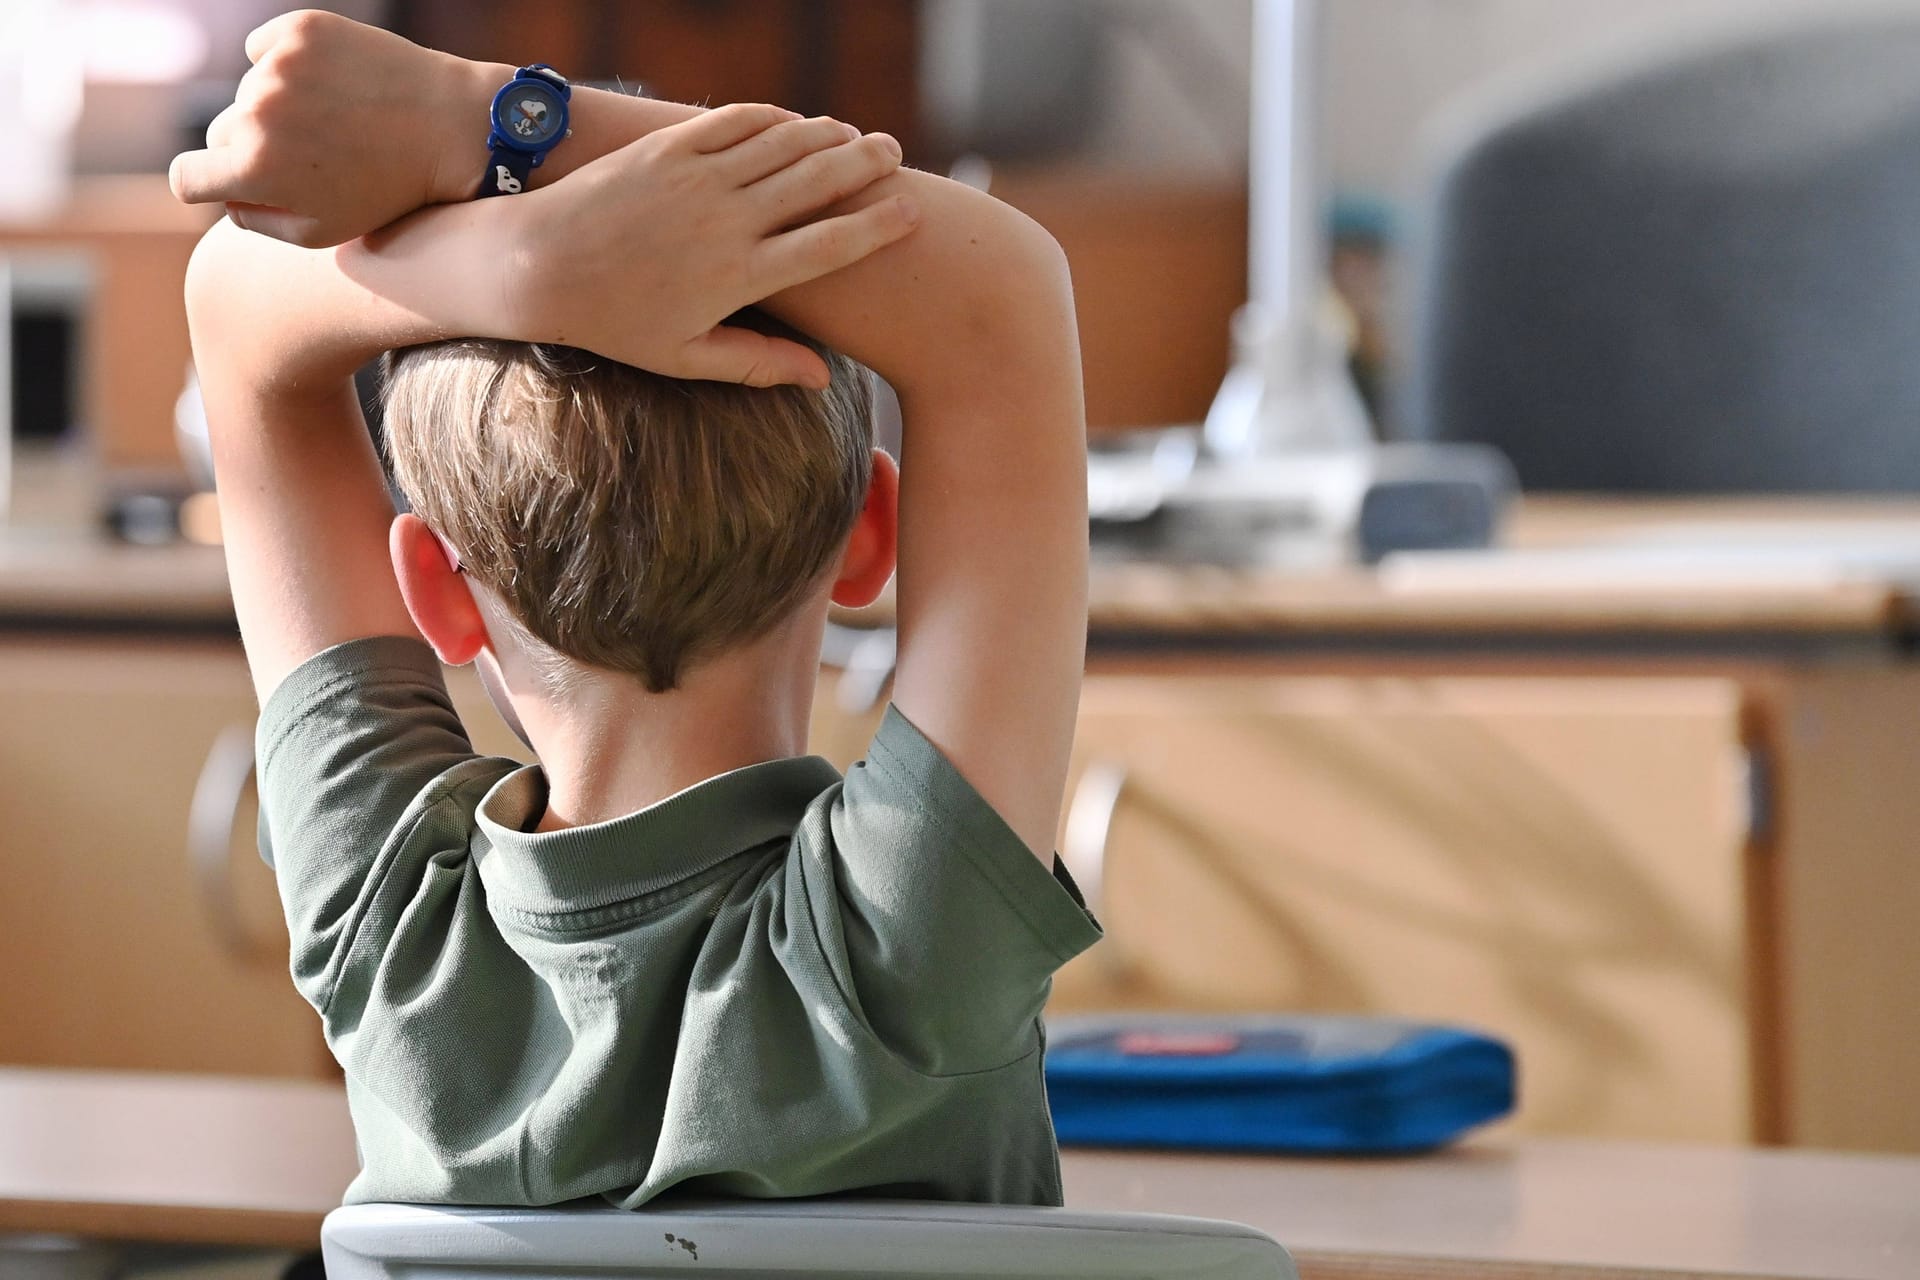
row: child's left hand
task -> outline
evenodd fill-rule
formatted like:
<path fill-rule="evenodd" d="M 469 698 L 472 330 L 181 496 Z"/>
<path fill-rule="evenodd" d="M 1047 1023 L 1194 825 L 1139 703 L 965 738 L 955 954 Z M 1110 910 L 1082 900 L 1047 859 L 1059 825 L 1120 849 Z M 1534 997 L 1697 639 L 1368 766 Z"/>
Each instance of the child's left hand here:
<path fill-rule="evenodd" d="M 519 225 L 508 285 L 510 337 L 579 346 L 668 376 L 763 385 L 790 383 L 825 387 L 828 369 L 815 353 L 799 345 L 720 323 L 734 311 L 857 262 L 909 234 L 918 220 L 918 207 L 904 195 L 867 200 L 859 209 L 822 215 L 896 171 L 902 159 L 897 141 L 827 120 L 796 118 L 776 107 L 735 103 L 651 134 L 580 169 L 558 184 L 510 198 Z"/>
<path fill-rule="evenodd" d="M 827 385 L 829 371 L 821 357 L 804 345 L 721 323 L 735 311 L 859 261 L 911 233 L 919 210 L 906 196 L 863 194 L 899 168 L 899 147 L 886 135 L 864 135 L 832 120 L 800 119 L 769 105 L 731 104 L 647 135 L 578 169 L 563 181 L 518 195 L 426 210 L 324 255 L 382 305 L 365 313 L 403 324 L 351 337 L 344 355 L 460 334 L 581 347 L 666 376 L 761 385 Z M 307 335 L 294 359 L 330 374 L 334 360 L 322 335 Z M 859 207 L 823 216 L 851 196 Z"/>

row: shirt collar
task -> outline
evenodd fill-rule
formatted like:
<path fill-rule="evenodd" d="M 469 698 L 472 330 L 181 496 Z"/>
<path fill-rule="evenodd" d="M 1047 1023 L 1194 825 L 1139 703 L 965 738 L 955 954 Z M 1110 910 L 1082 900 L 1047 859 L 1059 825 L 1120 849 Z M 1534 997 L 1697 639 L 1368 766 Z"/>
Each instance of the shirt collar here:
<path fill-rule="evenodd" d="M 605 822 L 550 832 L 525 831 L 546 805 L 547 783 L 538 765 L 515 770 L 492 788 L 478 807 L 474 857 L 490 899 L 529 912 L 561 912 L 591 909 L 663 889 L 751 848 L 790 838 L 809 805 L 843 778 L 831 763 L 815 755 L 780 759 L 751 765 L 708 779 L 635 813 Z"/>

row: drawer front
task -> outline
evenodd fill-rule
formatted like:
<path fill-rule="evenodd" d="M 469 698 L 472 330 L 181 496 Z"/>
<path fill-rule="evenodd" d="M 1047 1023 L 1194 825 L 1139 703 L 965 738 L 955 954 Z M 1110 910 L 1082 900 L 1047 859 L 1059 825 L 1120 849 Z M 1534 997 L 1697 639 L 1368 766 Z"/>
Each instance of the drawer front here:
<path fill-rule="evenodd" d="M 254 698 L 238 643 L 62 639 L 0 641 L 0 875 L 0 1063 L 274 1075 L 324 1075 L 330 1067 L 315 1014 L 294 991 L 288 972 L 286 938 L 270 873 L 254 852 L 256 806 L 248 782 Z M 197 873 L 188 859 L 189 826 L 197 791 L 211 856 Z"/>
<path fill-rule="evenodd" d="M 1094 676 L 1086 686 L 1062 850 L 1096 892 L 1110 939 L 1061 973 L 1052 1009 L 1170 1008 L 1368 1011 L 1463 1023 L 1499 1034 L 1517 1047 L 1523 1084 L 1519 1126 L 1533 1131 L 1712 1140 L 1754 1137 L 1745 921 L 1746 799 L 1740 689 L 1728 680 L 1683 678 L 1330 678 L 1198 676 Z"/>

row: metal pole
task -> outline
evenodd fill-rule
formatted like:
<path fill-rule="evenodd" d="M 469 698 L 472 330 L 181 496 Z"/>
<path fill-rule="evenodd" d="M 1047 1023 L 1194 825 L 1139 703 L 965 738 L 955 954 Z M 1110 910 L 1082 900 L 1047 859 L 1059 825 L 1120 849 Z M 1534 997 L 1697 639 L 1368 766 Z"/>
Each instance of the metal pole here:
<path fill-rule="evenodd" d="M 1317 0 L 1254 0 L 1251 86 L 1250 173 L 1250 300 L 1267 308 L 1289 329 L 1316 310 L 1324 273 L 1320 204 L 1318 104 L 1319 72 L 1319 8 Z"/>
<path fill-rule="evenodd" d="M 1333 330 L 1323 306 L 1327 281 L 1319 111 L 1321 0 L 1253 0 L 1249 177 L 1249 303 L 1234 319 L 1234 362 L 1208 414 L 1203 436 L 1208 454 L 1216 460 L 1256 458 L 1304 450 L 1361 448 L 1372 436 L 1346 366 L 1343 335 Z"/>

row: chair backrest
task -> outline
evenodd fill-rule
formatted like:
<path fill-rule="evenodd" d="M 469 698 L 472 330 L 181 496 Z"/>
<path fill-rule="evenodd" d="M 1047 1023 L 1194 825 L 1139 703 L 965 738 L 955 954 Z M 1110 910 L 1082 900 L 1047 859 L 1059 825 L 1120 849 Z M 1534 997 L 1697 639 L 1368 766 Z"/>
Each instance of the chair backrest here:
<path fill-rule="evenodd" d="M 592 1203 L 537 1209 L 372 1204 L 343 1207 L 327 1217 L 322 1238 L 327 1280 L 587 1280 L 599 1274 L 639 1280 L 655 1277 L 780 1277 L 1027 1278 L 1254 1280 L 1298 1280 L 1286 1250 L 1261 1233 L 1237 1224 L 1163 1215 L 1088 1213 L 1062 1209 L 871 1201 L 678 1201 L 668 1198 L 632 1212 Z"/>
<path fill-rule="evenodd" d="M 1555 82 L 1501 92 L 1454 117 L 1412 221 L 1408 365 L 1396 419 L 1408 438 L 1489 442 L 1507 452 L 1526 488 L 1644 491 L 1920 491 L 1920 7 L 1834 3 L 1809 16 L 1691 37 L 1656 53 L 1611 58 Z"/>

